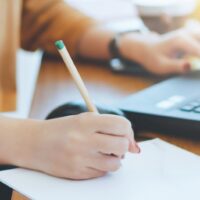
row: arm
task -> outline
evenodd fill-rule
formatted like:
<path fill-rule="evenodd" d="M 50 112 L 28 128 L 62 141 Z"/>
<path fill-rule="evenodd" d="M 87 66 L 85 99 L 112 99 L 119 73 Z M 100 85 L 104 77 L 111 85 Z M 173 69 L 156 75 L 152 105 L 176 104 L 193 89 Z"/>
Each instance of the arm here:
<path fill-rule="evenodd" d="M 31 50 L 35 50 L 39 48 L 43 49 L 50 54 L 57 54 L 57 51 L 54 45 L 55 41 L 60 39 L 64 40 L 71 55 L 75 56 L 77 50 L 78 44 L 82 35 L 90 28 L 96 25 L 98 23 L 90 18 L 86 16 L 77 10 L 71 7 L 62 0 L 25 0 L 23 4 L 22 20 L 21 39 L 21 44 L 24 49 Z"/>
<path fill-rule="evenodd" d="M 189 62 L 186 56 L 200 56 L 200 25 L 194 30 L 188 30 L 185 28 L 169 33 L 162 35 L 157 34 L 152 32 L 146 33 L 132 33 L 126 34 L 120 38 L 118 46 L 119 51 L 123 57 L 137 62 L 144 66 L 147 70 L 153 73 L 162 75 L 167 74 L 180 74 L 185 73 L 189 71 L 191 67 Z M 101 25 L 101 26 L 92 27 L 82 35 L 78 51 L 79 54 L 84 57 L 100 59 L 106 59 L 110 58 L 110 54 L 108 49 L 109 43 L 114 36 L 115 33 Z M 181 54 L 185 56 L 179 58 L 177 57 L 177 55 Z"/>
<path fill-rule="evenodd" d="M 56 54 L 56 50 L 53 44 L 57 39 L 63 39 L 67 46 L 72 56 L 79 55 L 89 58 L 102 59 L 109 59 L 111 56 L 108 49 L 109 43 L 116 33 L 103 24 L 100 24 L 76 10 L 72 8 L 61 0 L 43 0 L 42 3 L 38 0 L 26 0 L 24 4 L 23 12 L 22 33 L 22 46 L 27 49 L 32 50 L 36 49 L 39 47 L 52 54 Z M 160 74 L 181 73 L 185 73 L 190 70 L 190 64 L 184 57 L 177 59 L 175 55 L 180 53 L 186 55 L 200 56 L 200 46 L 198 41 L 200 33 L 199 29 L 195 35 L 193 33 L 183 30 L 179 30 L 168 34 L 162 35 L 155 34 L 150 32 L 145 34 L 136 33 L 128 34 L 122 37 L 119 43 L 119 50 L 124 57 L 137 62 L 144 66 L 148 70 L 154 73 Z"/>
<path fill-rule="evenodd" d="M 32 148 L 30 145 L 27 149 L 28 144 L 29 146 L 29 141 L 34 135 L 32 134 L 37 132 L 37 128 L 39 121 L 33 120 L 23 120 L 4 117 L 0 117 L 0 125 L 1 129 L 0 134 L 0 164 L 10 164 L 15 165 L 19 162 L 19 155 L 22 159 L 26 153 L 29 154 Z M 29 152 L 23 150 L 28 149 L 29 149 Z"/>

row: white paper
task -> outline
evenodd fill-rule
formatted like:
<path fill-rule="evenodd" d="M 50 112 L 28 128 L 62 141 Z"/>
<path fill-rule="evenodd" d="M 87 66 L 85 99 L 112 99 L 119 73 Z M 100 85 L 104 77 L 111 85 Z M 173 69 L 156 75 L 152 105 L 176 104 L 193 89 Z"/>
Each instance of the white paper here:
<path fill-rule="evenodd" d="M 0 180 L 17 191 L 34 200 L 56 200 L 60 199 L 65 200 L 137 200 L 200 200 L 200 157 L 162 141 L 157 139 L 150 141 L 141 143 L 142 154 L 136 155 L 128 154 L 123 162 L 122 168 L 118 171 L 114 173 L 111 173 L 104 177 L 96 179 L 83 181 L 74 181 L 52 177 L 45 174 L 29 170 L 21 169 L 14 169 L 0 172 Z"/>
<path fill-rule="evenodd" d="M 23 118 L 27 118 L 29 114 L 35 89 L 37 78 L 41 63 L 41 59 L 42 53 L 38 51 L 34 53 L 21 50 L 19 50 L 17 54 L 17 64 L 16 68 L 17 84 L 17 96 L 16 111 L 10 112 L 6 112 L 0 113 L 2 115 L 12 117 Z"/>

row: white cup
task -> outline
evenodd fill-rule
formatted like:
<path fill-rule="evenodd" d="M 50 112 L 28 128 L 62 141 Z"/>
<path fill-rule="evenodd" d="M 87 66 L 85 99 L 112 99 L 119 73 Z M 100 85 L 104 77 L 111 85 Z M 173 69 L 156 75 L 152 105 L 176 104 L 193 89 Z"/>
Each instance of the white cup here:
<path fill-rule="evenodd" d="M 144 22 L 145 24 L 150 30 L 155 31 L 159 33 L 163 33 L 182 27 L 187 19 L 191 15 L 195 8 L 195 0 L 133 0 L 133 3 L 136 7 L 140 16 Z"/>

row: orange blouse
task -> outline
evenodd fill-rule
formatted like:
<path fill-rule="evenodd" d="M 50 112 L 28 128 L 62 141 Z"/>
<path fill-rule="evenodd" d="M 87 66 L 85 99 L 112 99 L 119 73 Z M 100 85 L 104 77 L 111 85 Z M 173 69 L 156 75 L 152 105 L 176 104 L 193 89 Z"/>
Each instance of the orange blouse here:
<path fill-rule="evenodd" d="M 32 51 L 40 48 L 52 54 L 56 53 L 56 49 L 54 46 L 54 42 L 59 39 L 63 39 L 72 55 L 76 55 L 77 46 L 82 35 L 88 28 L 96 23 L 96 22 L 79 11 L 73 8 L 61 0 L 0 0 L 0 24 L 1 28 L 0 33 L 0 105 L 0 111 L 11 110 L 15 109 L 16 99 L 15 67 L 16 59 L 16 52 L 19 47 Z"/>

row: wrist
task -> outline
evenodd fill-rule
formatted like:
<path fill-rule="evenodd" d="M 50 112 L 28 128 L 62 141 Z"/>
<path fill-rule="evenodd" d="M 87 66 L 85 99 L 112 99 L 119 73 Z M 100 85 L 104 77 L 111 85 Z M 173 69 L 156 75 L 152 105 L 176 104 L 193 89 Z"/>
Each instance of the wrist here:
<path fill-rule="evenodd" d="M 140 64 L 144 64 L 145 52 L 145 45 L 143 41 L 140 38 L 141 33 L 130 33 L 132 34 L 127 34 L 122 36 L 119 40 L 118 45 L 119 51 L 122 57 L 126 59 L 134 61 Z"/>
<path fill-rule="evenodd" d="M 43 136 L 42 131 L 43 129 L 42 128 L 44 121 L 34 120 L 24 120 L 21 125 L 23 127 L 17 137 L 19 137 L 18 144 L 19 145 L 15 146 L 15 156 L 14 154 L 11 158 L 12 163 L 15 165 L 20 167 L 31 168 L 33 167 L 35 163 L 35 159 L 36 155 L 40 153 L 39 150 L 38 146 L 41 145 L 41 140 L 44 141 L 41 139 Z"/>
<path fill-rule="evenodd" d="M 26 120 L 12 119 L 6 118 L 2 120 L 4 134 L 1 134 L 1 141 L 2 139 L 0 150 L 0 160 L 1 164 L 6 164 L 20 166 L 24 166 L 24 162 L 28 161 L 28 160 L 33 150 L 33 145 L 35 142 L 34 134 L 38 132 L 38 127 L 40 123 L 40 121 L 32 120 Z"/>

